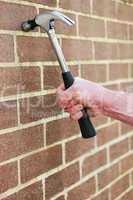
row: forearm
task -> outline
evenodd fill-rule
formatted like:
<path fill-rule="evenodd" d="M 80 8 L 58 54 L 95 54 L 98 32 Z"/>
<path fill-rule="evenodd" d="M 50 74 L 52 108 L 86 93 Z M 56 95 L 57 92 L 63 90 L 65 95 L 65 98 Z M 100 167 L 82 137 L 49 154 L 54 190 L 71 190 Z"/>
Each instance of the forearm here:
<path fill-rule="evenodd" d="M 117 91 L 117 92 L 106 89 L 105 89 L 102 102 L 103 106 L 103 111 L 102 111 L 104 115 L 114 118 L 127 123 L 133 125 L 133 94 L 125 93 L 126 92 L 121 92 Z"/>

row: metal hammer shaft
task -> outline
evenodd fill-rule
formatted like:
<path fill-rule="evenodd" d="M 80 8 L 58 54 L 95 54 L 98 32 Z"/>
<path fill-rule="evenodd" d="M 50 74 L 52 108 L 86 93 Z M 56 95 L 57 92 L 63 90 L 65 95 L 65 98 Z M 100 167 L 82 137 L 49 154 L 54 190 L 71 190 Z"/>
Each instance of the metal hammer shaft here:
<path fill-rule="evenodd" d="M 70 70 L 69 69 L 66 63 L 63 53 L 58 41 L 56 36 L 55 31 L 56 30 L 52 29 L 50 31 L 49 29 L 48 35 L 50 40 L 53 47 L 59 63 L 61 68 L 62 72 L 66 72 Z"/>

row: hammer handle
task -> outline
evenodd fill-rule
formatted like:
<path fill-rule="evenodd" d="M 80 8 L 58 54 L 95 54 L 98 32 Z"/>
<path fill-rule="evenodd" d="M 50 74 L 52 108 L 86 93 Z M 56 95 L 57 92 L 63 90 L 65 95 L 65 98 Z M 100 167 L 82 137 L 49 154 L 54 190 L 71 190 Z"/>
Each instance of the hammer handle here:
<path fill-rule="evenodd" d="M 87 111 L 85 107 L 82 111 L 83 112 L 83 116 L 78 120 L 81 132 L 83 138 L 90 138 L 96 136 L 96 132 L 90 119 L 87 113 Z M 69 71 L 67 72 L 63 72 L 62 75 L 64 81 L 65 87 L 66 89 L 70 87 L 74 82 L 74 78 L 71 72 Z"/>

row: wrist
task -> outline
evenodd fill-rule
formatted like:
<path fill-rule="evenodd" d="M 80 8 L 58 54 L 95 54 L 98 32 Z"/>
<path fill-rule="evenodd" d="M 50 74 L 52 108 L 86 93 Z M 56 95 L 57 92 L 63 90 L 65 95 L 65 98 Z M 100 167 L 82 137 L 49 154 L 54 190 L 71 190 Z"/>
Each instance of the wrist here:
<path fill-rule="evenodd" d="M 114 93 L 117 93 L 113 91 L 106 88 L 104 89 L 103 102 L 103 109 L 107 110 L 113 107 L 114 102 L 113 101 L 115 97 L 116 94 Z"/>
<path fill-rule="evenodd" d="M 88 82 L 88 96 L 87 94 L 88 100 L 87 98 L 88 107 L 94 108 L 95 109 L 101 113 L 102 113 L 103 107 L 103 100 L 107 89 L 106 89 L 101 85 L 96 83 Z M 91 91 L 90 89 L 91 86 Z"/>
<path fill-rule="evenodd" d="M 104 92 L 103 101 L 103 114 L 107 115 L 111 112 L 120 112 L 118 111 L 122 108 L 120 107 L 123 107 L 126 102 L 125 103 L 125 99 L 123 99 L 123 94 L 124 94 L 123 92 L 113 91 L 105 88 Z"/>

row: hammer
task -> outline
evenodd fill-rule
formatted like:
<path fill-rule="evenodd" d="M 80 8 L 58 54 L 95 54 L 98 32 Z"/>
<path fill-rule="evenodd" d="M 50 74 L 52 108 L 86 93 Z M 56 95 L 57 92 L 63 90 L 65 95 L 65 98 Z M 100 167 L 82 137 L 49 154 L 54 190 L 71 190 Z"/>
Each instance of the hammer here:
<path fill-rule="evenodd" d="M 54 27 L 55 25 L 55 20 L 60 20 L 66 24 L 70 26 L 76 23 L 67 16 L 57 11 L 51 11 L 53 12 L 48 12 L 41 14 L 37 15 L 34 19 L 26 21 L 21 24 L 21 27 L 23 31 L 27 32 L 34 29 L 35 27 L 40 26 L 48 35 L 55 52 L 56 55 L 62 71 L 62 75 L 64 82 L 65 87 L 66 89 L 70 87 L 74 82 L 74 78 L 67 65 L 61 48 L 58 41 L 56 36 Z M 80 128 L 82 135 L 83 138 L 87 138 L 94 137 L 96 134 L 96 132 L 93 126 L 87 113 L 87 109 L 85 108 L 81 110 L 83 112 L 83 116 L 78 120 Z"/>

